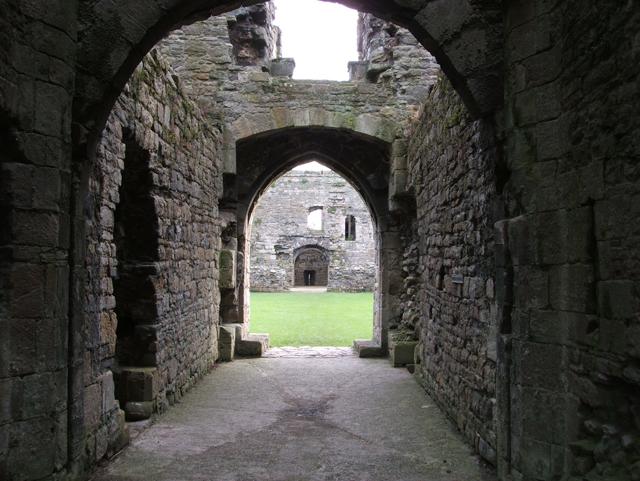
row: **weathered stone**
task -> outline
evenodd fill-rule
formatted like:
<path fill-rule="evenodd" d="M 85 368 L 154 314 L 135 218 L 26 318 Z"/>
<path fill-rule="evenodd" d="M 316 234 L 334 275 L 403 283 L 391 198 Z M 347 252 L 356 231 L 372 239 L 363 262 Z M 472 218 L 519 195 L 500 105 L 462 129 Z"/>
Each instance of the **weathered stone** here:
<path fill-rule="evenodd" d="M 415 195 L 415 210 L 402 236 L 404 247 L 404 284 L 401 299 L 403 312 L 397 326 L 411 333 L 419 343 L 416 349 L 416 377 L 438 404 L 455 420 L 465 436 L 480 451 L 479 439 L 483 439 L 482 451 L 490 462 L 495 462 L 497 450 L 493 408 L 489 410 L 496 387 L 496 361 L 500 353 L 492 357 L 490 337 L 496 335 L 495 318 L 481 317 L 481 313 L 492 312 L 492 304 L 506 295 L 508 288 L 494 279 L 492 201 L 496 197 L 494 180 L 486 168 L 494 162 L 490 149 L 479 149 L 479 144 L 492 144 L 493 140 L 481 121 L 472 122 L 446 81 L 442 80 L 433 87 L 426 100 L 421 119 L 410 137 L 407 153 L 408 187 Z M 521 231 L 508 222 L 503 222 L 505 243 L 512 240 L 509 234 Z M 515 248 L 519 263 L 524 261 L 531 249 Z M 546 293 L 546 284 L 540 281 L 537 291 Z M 509 255 L 510 243 L 504 253 Z"/>
<path fill-rule="evenodd" d="M 292 78 L 296 64 L 294 58 L 278 58 L 272 60 L 270 66 L 270 73 L 275 77 L 285 77 Z"/>
<path fill-rule="evenodd" d="M 403 367 L 414 363 L 414 352 L 418 342 L 416 341 L 398 341 L 389 343 L 389 353 L 390 361 L 393 367 Z"/>
<path fill-rule="evenodd" d="M 634 290 L 634 283 L 631 281 L 608 281 L 597 283 L 598 297 L 598 309 L 601 316 L 610 319 L 630 319 L 637 311 L 637 307 Z"/>
<path fill-rule="evenodd" d="M 159 378 L 157 368 L 132 368 L 122 368 L 117 374 L 117 382 L 119 386 L 120 394 L 124 400 L 141 401 L 146 401 L 150 402 L 154 400 L 158 394 L 159 384 Z"/>
<path fill-rule="evenodd" d="M 219 267 L 220 273 L 220 289 L 234 289 L 236 286 L 236 272 L 237 268 L 236 261 L 236 251 L 222 250 L 220 253 Z"/>
<path fill-rule="evenodd" d="M 329 291 L 373 291 L 375 280 L 375 249 L 373 225 L 369 211 L 361 197 L 346 179 L 331 171 L 308 171 L 294 170 L 278 178 L 263 195 L 258 202 L 252 217 L 251 240 L 251 275 L 250 286 L 253 291 L 278 291 L 308 284 L 327 287 Z M 318 265 L 305 267 L 303 261 L 306 253 L 314 253 L 322 259 Z M 312 209 L 316 210 L 320 222 L 318 230 L 309 228 L 308 221 Z M 304 279 L 304 270 L 314 273 L 313 279 Z M 351 219 L 349 233 L 345 231 L 347 219 Z"/>
<path fill-rule="evenodd" d="M 87 382 L 101 399 L 84 404 L 95 432 L 94 456 L 107 455 L 127 442 L 124 421 L 116 400 L 123 409 L 128 401 L 145 402 L 144 409 L 164 409 L 167 397 L 175 401 L 176 394 L 193 383 L 193 379 L 207 372 L 217 355 L 217 316 L 219 299 L 217 274 L 218 248 L 217 204 L 215 190 L 222 187 L 217 179 L 221 172 L 219 131 L 203 122 L 198 109 L 171 78 L 167 65 L 154 54 L 145 58 L 114 108 L 101 142 L 95 172 L 90 181 L 91 203 L 87 232 L 89 236 L 87 267 L 87 319 L 97 321 L 88 332 L 87 349 L 92 351 L 91 369 L 86 369 Z M 120 366 L 114 381 L 112 372 L 104 367 L 114 364 L 114 357 Z M 204 192 L 203 184 L 213 191 Z M 125 354 L 128 347 L 134 355 Z M 159 362 L 162 369 L 154 367 Z"/>
<path fill-rule="evenodd" d="M 236 354 L 240 356 L 251 357 L 259 357 L 269 349 L 269 338 L 268 334 L 251 334 L 246 337 L 238 340 L 236 343 Z"/>
<path fill-rule="evenodd" d="M 161 66 L 157 55 L 147 56 L 115 106 L 102 142 L 96 139 L 131 62 L 148 48 L 149 31 L 160 37 L 172 26 L 189 24 L 209 11 L 226 12 L 236 1 L 174 9 L 171 1 L 119 2 L 9 1 L 0 17 L 0 221 L 0 376 L 15 382 L 11 392 L 30 392 L 38 402 L 13 410 L 0 431 L 0 472 L 3 479 L 83 478 L 82 468 L 104 452 L 105 425 L 116 426 L 117 409 L 110 409 L 108 371 L 117 364 L 117 328 L 126 325 L 127 317 L 114 311 L 127 304 L 106 280 L 127 274 L 127 261 L 141 261 L 117 252 L 115 210 L 127 199 L 119 193 L 130 138 L 149 154 L 150 182 L 137 184 L 153 202 L 151 231 L 158 236 L 157 271 L 144 277 L 146 294 L 134 311 L 153 318 L 136 330 L 145 340 L 141 364 L 157 364 L 163 375 L 157 406 L 176 399 L 206 371 L 217 356 L 219 231 L 217 198 L 223 197 L 221 153 L 224 148 L 228 172 L 238 173 L 236 181 L 252 180 L 234 162 L 235 141 L 271 129 L 319 127 L 376 136 L 382 143 L 411 135 L 414 155 L 407 165 L 409 187 L 394 204 L 392 213 L 415 226 L 400 245 L 381 253 L 382 321 L 374 328 L 383 348 L 388 325 L 412 326 L 420 341 L 422 382 L 476 448 L 492 458 L 477 439 L 498 450 L 500 476 L 527 479 L 562 479 L 572 475 L 569 441 L 582 435 L 575 430 L 586 415 L 608 428 L 589 434 L 598 448 L 579 456 L 580 479 L 637 479 L 638 455 L 624 449 L 624 429 L 638 434 L 635 371 L 638 355 L 638 230 L 639 205 L 637 88 L 640 14 L 636 2 L 556 1 L 472 2 L 428 2 L 422 1 L 350 2 L 410 26 L 439 57 L 466 108 L 446 84 L 432 87 L 437 67 L 406 31 L 368 15 L 360 16 L 361 58 L 368 65 L 368 80 L 344 85 L 270 78 L 264 71 L 278 46 L 272 6 L 247 7 L 215 21 L 197 23 L 179 33 L 172 47 L 182 78 Z M 554 407 L 564 415 L 567 439 L 556 440 L 544 417 L 522 416 L 523 383 L 541 384 L 546 371 L 554 387 L 568 379 L 571 395 Z M 354 173 L 355 181 L 366 179 L 369 190 L 388 195 L 388 167 Z M 527 343 L 551 345 L 557 365 L 525 352 Z M 510 402 L 499 406 L 496 420 L 487 413 L 495 388 Z M 495 280 L 495 297 L 480 294 L 473 280 Z M 20 418 L 40 411 L 46 399 L 53 399 L 58 415 Z M 22 390 L 23 378 L 44 375 L 41 389 Z M 235 132 L 224 147 L 217 141 L 221 122 Z M 52 372 L 69 374 L 63 402 L 58 404 L 60 384 Z M 206 117 L 183 95 L 183 86 L 206 106 Z M 494 358 L 488 354 L 492 334 L 505 343 Z M 509 218 L 500 237 L 493 239 L 493 223 Z M 337 144 L 347 152 L 357 140 L 345 135 Z M 409 260 L 414 242 L 420 247 L 418 261 Z M 236 318 L 245 319 L 244 306 L 235 306 Z M 40 274 L 13 271 L 24 265 Z M 393 222 L 384 217 L 379 220 L 385 231 Z M 313 134 L 320 148 L 328 138 Z M 463 285 L 452 283 L 453 275 L 462 275 Z M 315 152 L 307 142 L 297 148 Z"/>
<path fill-rule="evenodd" d="M 124 409 L 126 416 L 127 421 L 134 422 L 148 419 L 152 416 L 153 412 L 153 402 L 148 401 L 146 402 L 136 402 L 130 401 L 125 404 Z"/>
<path fill-rule="evenodd" d="M 220 326 L 219 347 L 220 357 L 220 361 L 224 362 L 228 362 L 233 361 L 235 353 L 236 337 L 236 328 L 233 326 L 225 325 Z"/>
<path fill-rule="evenodd" d="M 382 357 L 385 355 L 384 350 L 380 344 L 375 341 L 369 340 L 354 340 L 354 348 L 358 354 L 359 358 L 373 358 Z"/>

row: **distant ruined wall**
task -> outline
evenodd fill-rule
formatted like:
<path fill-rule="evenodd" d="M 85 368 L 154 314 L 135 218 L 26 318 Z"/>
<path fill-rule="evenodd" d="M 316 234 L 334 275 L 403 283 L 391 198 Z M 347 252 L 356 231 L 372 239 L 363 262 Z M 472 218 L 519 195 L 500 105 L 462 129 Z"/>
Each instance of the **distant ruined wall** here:
<path fill-rule="evenodd" d="M 233 46 L 233 54 L 237 64 L 244 66 L 257 66 L 268 70 L 272 59 L 280 55 L 279 49 L 281 38 L 280 28 L 273 24 L 275 17 L 275 5 L 270 1 L 250 7 L 244 7 L 229 13 L 225 16 L 227 22 L 230 41 Z"/>
<path fill-rule="evenodd" d="M 293 287 L 293 271 L 296 252 L 306 246 L 319 246 L 329 254 L 329 272 L 328 291 L 372 291 L 375 283 L 375 252 L 374 229 L 369 211 L 361 197 L 345 179 L 333 172 L 291 171 L 277 179 L 265 192 L 258 202 L 252 217 L 250 249 L 251 247 L 251 290 L 270 291 L 281 291 Z M 311 207 L 321 207 L 323 228 L 318 232 L 307 227 L 307 217 Z M 356 218 L 356 240 L 345 240 L 345 218 L 348 214 Z"/>
<path fill-rule="evenodd" d="M 178 400 L 195 381 L 210 369 L 217 357 L 219 227 L 217 205 L 218 194 L 221 190 L 220 133 L 215 126 L 204 122 L 198 109 L 171 78 L 172 72 L 155 52 L 147 56 L 135 72 L 113 110 L 102 138 L 89 186 L 87 233 L 86 359 L 84 411 L 87 430 L 87 451 L 92 462 L 119 450 L 126 441 L 122 408 L 115 400 L 126 389 L 145 390 L 140 407 L 159 413 Z M 145 316 L 154 316 L 136 328 L 137 341 L 149 352 L 144 366 L 136 366 L 145 380 L 124 379 L 122 374 L 127 368 L 117 356 L 122 335 L 118 330 L 128 321 L 118 317 L 119 302 L 128 303 L 127 299 L 119 299 L 114 285 L 135 271 L 143 270 L 146 278 L 133 295 L 146 300 Z M 119 240 L 123 235 L 136 236 L 142 231 L 122 232 L 117 219 L 139 208 L 139 199 L 128 199 L 123 184 L 131 169 L 147 168 L 150 186 L 136 185 L 138 191 L 148 188 L 151 209 L 138 219 L 145 235 L 152 237 L 145 247 L 147 260 L 132 267 L 132 255 L 125 258 L 119 250 L 131 248 L 131 244 Z M 131 400 L 136 393 L 128 393 Z"/>
<path fill-rule="evenodd" d="M 419 43 L 411 32 L 392 23 L 378 18 L 370 14 L 359 13 L 358 20 L 358 42 L 359 62 L 351 64 L 352 76 L 358 79 L 365 79 L 369 82 L 382 84 L 393 91 L 400 102 L 405 99 L 424 99 L 430 87 L 437 79 L 440 72 L 440 68 L 433 56 Z"/>

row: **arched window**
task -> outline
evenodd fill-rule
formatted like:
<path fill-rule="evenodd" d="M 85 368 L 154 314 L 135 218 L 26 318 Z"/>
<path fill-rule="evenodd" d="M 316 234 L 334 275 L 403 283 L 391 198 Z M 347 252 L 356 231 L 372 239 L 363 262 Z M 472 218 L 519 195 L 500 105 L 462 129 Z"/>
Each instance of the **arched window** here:
<path fill-rule="evenodd" d="M 317 207 L 313 207 L 309 209 L 307 224 L 309 229 L 318 231 L 323 229 L 323 208 L 318 206 Z"/>
<path fill-rule="evenodd" d="M 345 240 L 350 241 L 356 241 L 356 218 L 352 215 L 348 215 L 345 219 Z"/>

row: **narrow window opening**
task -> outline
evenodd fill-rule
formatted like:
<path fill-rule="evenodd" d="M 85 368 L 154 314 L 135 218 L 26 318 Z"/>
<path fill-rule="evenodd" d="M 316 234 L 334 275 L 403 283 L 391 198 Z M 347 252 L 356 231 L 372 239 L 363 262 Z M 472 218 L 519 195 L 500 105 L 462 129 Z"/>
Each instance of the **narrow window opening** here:
<path fill-rule="evenodd" d="M 345 241 L 356 241 L 356 218 L 352 215 L 348 215 L 345 219 Z"/>
<path fill-rule="evenodd" d="M 323 229 L 323 207 L 313 207 L 309 209 L 307 221 L 308 228 L 312 230 L 319 231 Z"/>

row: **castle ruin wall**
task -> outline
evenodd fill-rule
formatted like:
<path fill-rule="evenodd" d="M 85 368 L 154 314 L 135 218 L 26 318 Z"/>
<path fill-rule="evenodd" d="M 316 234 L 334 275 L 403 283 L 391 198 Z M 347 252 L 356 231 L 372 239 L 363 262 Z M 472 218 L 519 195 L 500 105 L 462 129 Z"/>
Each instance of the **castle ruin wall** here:
<path fill-rule="evenodd" d="M 301 284 L 296 281 L 295 264 L 297 255 L 306 248 L 317 246 L 328 255 L 328 290 L 348 292 L 373 291 L 375 282 L 375 251 L 374 228 L 369 211 L 361 197 L 345 179 L 331 171 L 313 171 L 293 170 L 283 175 L 273 182 L 258 201 L 252 216 L 250 243 L 251 254 L 250 267 L 251 278 L 250 285 L 252 290 L 263 291 L 283 291 Z M 313 208 L 321 211 L 322 227 L 319 231 L 308 227 L 308 215 Z M 355 228 L 353 239 L 345 234 L 345 222 L 348 216 L 353 216 Z"/>
<path fill-rule="evenodd" d="M 125 409 L 129 418 L 144 418 L 173 404 L 204 374 L 209 371 L 218 356 L 217 340 L 219 295 L 218 280 L 218 261 L 220 230 L 218 216 L 218 196 L 221 189 L 221 135 L 219 129 L 203 120 L 198 108 L 171 78 L 172 71 L 156 52 L 151 52 L 137 69 L 118 100 L 105 129 L 89 185 L 87 229 L 85 331 L 84 413 L 86 424 L 86 450 L 92 462 L 117 452 L 126 441 L 127 432 L 123 424 Z M 144 351 L 144 356 L 123 359 L 123 342 L 132 343 L 133 350 Z M 131 331 L 127 338 L 122 331 L 128 324 Z M 131 182 L 136 196 L 132 198 L 128 189 Z M 125 306 L 133 307 L 137 312 L 123 310 Z M 123 215 L 138 215 L 127 221 Z"/>

